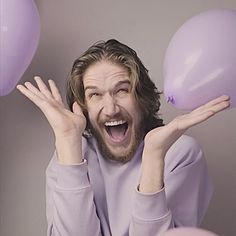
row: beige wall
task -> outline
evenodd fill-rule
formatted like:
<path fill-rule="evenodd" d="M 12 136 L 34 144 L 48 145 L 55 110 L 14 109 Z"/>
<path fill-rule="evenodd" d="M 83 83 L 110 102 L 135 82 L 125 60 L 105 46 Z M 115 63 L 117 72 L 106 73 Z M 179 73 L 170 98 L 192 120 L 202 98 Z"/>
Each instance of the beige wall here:
<path fill-rule="evenodd" d="M 163 90 L 162 71 L 162 63 L 165 50 L 172 35 L 184 22 L 192 16 L 207 9 L 224 7 L 236 10 L 236 0 L 230 0 L 158 0 L 124 0 L 117 1 L 113 0 L 86 1 L 72 0 L 65 1 L 59 0 L 38 0 L 37 4 L 41 15 L 41 38 L 37 52 L 30 66 L 20 81 L 32 81 L 33 75 L 40 75 L 45 79 L 53 78 L 58 84 L 63 94 L 65 94 L 64 85 L 66 77 L 70 69 L 73 60 L 92 43 L 100 39 L 116 38 L 136 49 L 159 88 Z M 1 152 L 0 165 L 0 214 L 1 218 L 0 236 L 43 236 L 46 232 L 44 184 L 44 172 L 54 149 L 54 138 L 49 126 L 41 113 L 34 105 L 15 90 L 7 96 L 0 98 L 0 148 Z M 188 133 L 196 138 L 202 145 L 205 151 L 210 170 L 215 184 L 215 193 L 202 227 L 209 229 L 223 236 L 230 236 L 235 235 L 236 227 L 236 189 L 236 109 L 231 109 L 219 115 L 206 123 L 192 129 Z M 162 115 L 167 122 L 180 112 L 165 103 L 163 98 Z"/>

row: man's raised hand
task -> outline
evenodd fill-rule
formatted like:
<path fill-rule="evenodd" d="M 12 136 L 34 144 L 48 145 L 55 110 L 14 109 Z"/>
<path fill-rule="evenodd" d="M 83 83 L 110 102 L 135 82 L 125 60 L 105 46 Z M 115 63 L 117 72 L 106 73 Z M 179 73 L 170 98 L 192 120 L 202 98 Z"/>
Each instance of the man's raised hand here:
<path fill-rule="evenodd" d="M 149 153 L 155 153 L 156 151 L 164 155 L 175 141 L 189 128 L 198 124 L 208 119 L 217 113 L 229 107 L 230 106 L 229 97 L 224 95 L 213 100 L 203 105 L 189 113 L 177 117 L 168 124 L 162 127 L 159 127 L 150 131 L 145 138 L 145 150 Z"/>
<path fill-rule="evenodd" d="M 56 141 L 55 141 L 59 159 L 61 163 L 66 164 L 73 164 L 80 163 L 82 159 L 81 149 L 82 135 L 85 129 L 86 125 L 86 119 L 82 112 L 81 108 L 79 106 L 76 102 L 73 105 L 73 112 L 67 109 L 63 103 L 61 96 L 57 87 L 53 80 L 49 80 L 49 89 L 45 84 L 40 77 L 35 77 L 35 79 L 37 86 L 36 88 L 32 83 L 28 82 L 23 85 L 18 85 L 17 89 L 28 98 L 37 106 L 39 107 L 46 117 L 53 130 L 55 135 Z"/>
<path fill-rule="evenodd" d="M 85 128 L 86 124 L 86 120 L 80 108 L 77 103 L 74 103 L 73 108 L 73 112 L 65 108 L 61 96 L 57 87 L 53 80 L 49 80 L 49 89 L 45 84 L 40 77 L 34 77 L 37 84 L 38 88 L 37 88 L 29 82 L 25 82 L 25 86 L 21 85 L 18 85 L 17 88 L 20 92 L 30 99 L 35 105 L 39 107 L 46 117 L 56 135 L 68 135 L 71 133 L 78 132 L 82 134 Z"/>

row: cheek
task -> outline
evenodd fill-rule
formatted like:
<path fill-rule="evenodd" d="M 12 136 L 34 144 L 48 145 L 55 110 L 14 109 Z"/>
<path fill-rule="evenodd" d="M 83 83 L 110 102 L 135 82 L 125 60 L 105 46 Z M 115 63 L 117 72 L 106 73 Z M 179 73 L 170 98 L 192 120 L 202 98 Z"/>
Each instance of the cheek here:
<path fill-rule="evenodd" d="M 88 109 L 88 117 L 90 121 L 90 123 L 94 123 L 94 122 L 96 119 L 96 112 L 94 110 Z"/>
<path fill-rule="evenodd" d="M 141 110 L 137 103 L 134 104 L 134 105 L 130 107 L 130 113 L 132 117 L 133 121 L 135 125 L 135 126 L 139 126 L 139 125 L 141 122 L 143 118 L 143 115 Z"/>
<path fill-rule="evenodd" d="M 97 121 L 99 112 L 99 107 L 97 106 L 89 106 L 88 104 L 87 109 L 88 113 L 88 117 L 90 122 L 93 126 L 96 126 Z"/>
<path fill-rule="evenodd" d="M 140 113 L 140 109 L 138 104 L 134 98 L 132 96 L 131 98 L 125 101 L 123 105 L 133 118 L 134 117 L 135 117 L 139 115 Z"/>

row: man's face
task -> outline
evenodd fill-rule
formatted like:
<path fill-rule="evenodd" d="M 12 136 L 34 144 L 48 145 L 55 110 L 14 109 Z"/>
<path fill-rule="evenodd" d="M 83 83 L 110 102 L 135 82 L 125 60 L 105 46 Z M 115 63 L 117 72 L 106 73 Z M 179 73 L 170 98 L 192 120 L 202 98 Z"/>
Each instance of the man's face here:
<path fill-rule="evenodd" d="M 141 124 L 142 116 L 139 108 L 134 96 L 131 83 L 127 69 L 117 64 L 106 61 L 101 61 L 90 66 L 85 73 L 83 79 L 85 94 L 85 100 L 88 112 L 89 121 L 92 127 L 92 131 L 96 138 L 101 151 L 104 157 L 110 159 L 120 161 L 127 161 L 131 159 L 135 152 L 143 136 L 140 125 Z"/>

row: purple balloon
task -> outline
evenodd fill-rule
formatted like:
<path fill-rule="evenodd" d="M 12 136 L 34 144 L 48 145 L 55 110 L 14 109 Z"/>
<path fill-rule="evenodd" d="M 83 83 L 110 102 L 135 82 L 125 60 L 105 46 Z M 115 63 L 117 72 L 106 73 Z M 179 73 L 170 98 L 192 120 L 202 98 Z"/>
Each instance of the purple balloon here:
<path fill-rule="evenodd" d="M 178 228 L 169 230 L 165 233 L 160 236 L 218 236 L 212 232 L 201 229 L 194 228 L 190 227 L 181 227 L 183 228 Z"/>
<path fill-rule="evenodd" d="M 15 87 L 17 83 L 20 79 L 29 65 L 35 53 L 39 41 L 40 31 L 40 23 L 39 14 L 36 6 L 33 0 L 0 0 L 1 7 L 0 12 L 0 24 L 1 28 L 0 35 L 0 97 L 9 94 Z"/>
<path fill-rule="evenodd" d="M 164 80 L 164 93 L 168 101 L 172 103 L 177 108 L 191 110 L 221 95 L 229 95 L 231 99 L 231 107 L 236 107 L 236 11 L 232 10 L 210 10 L 195 16 L 182 25 L 174 35 L 170 42 L 165 55 L 163 68 Z"/>

